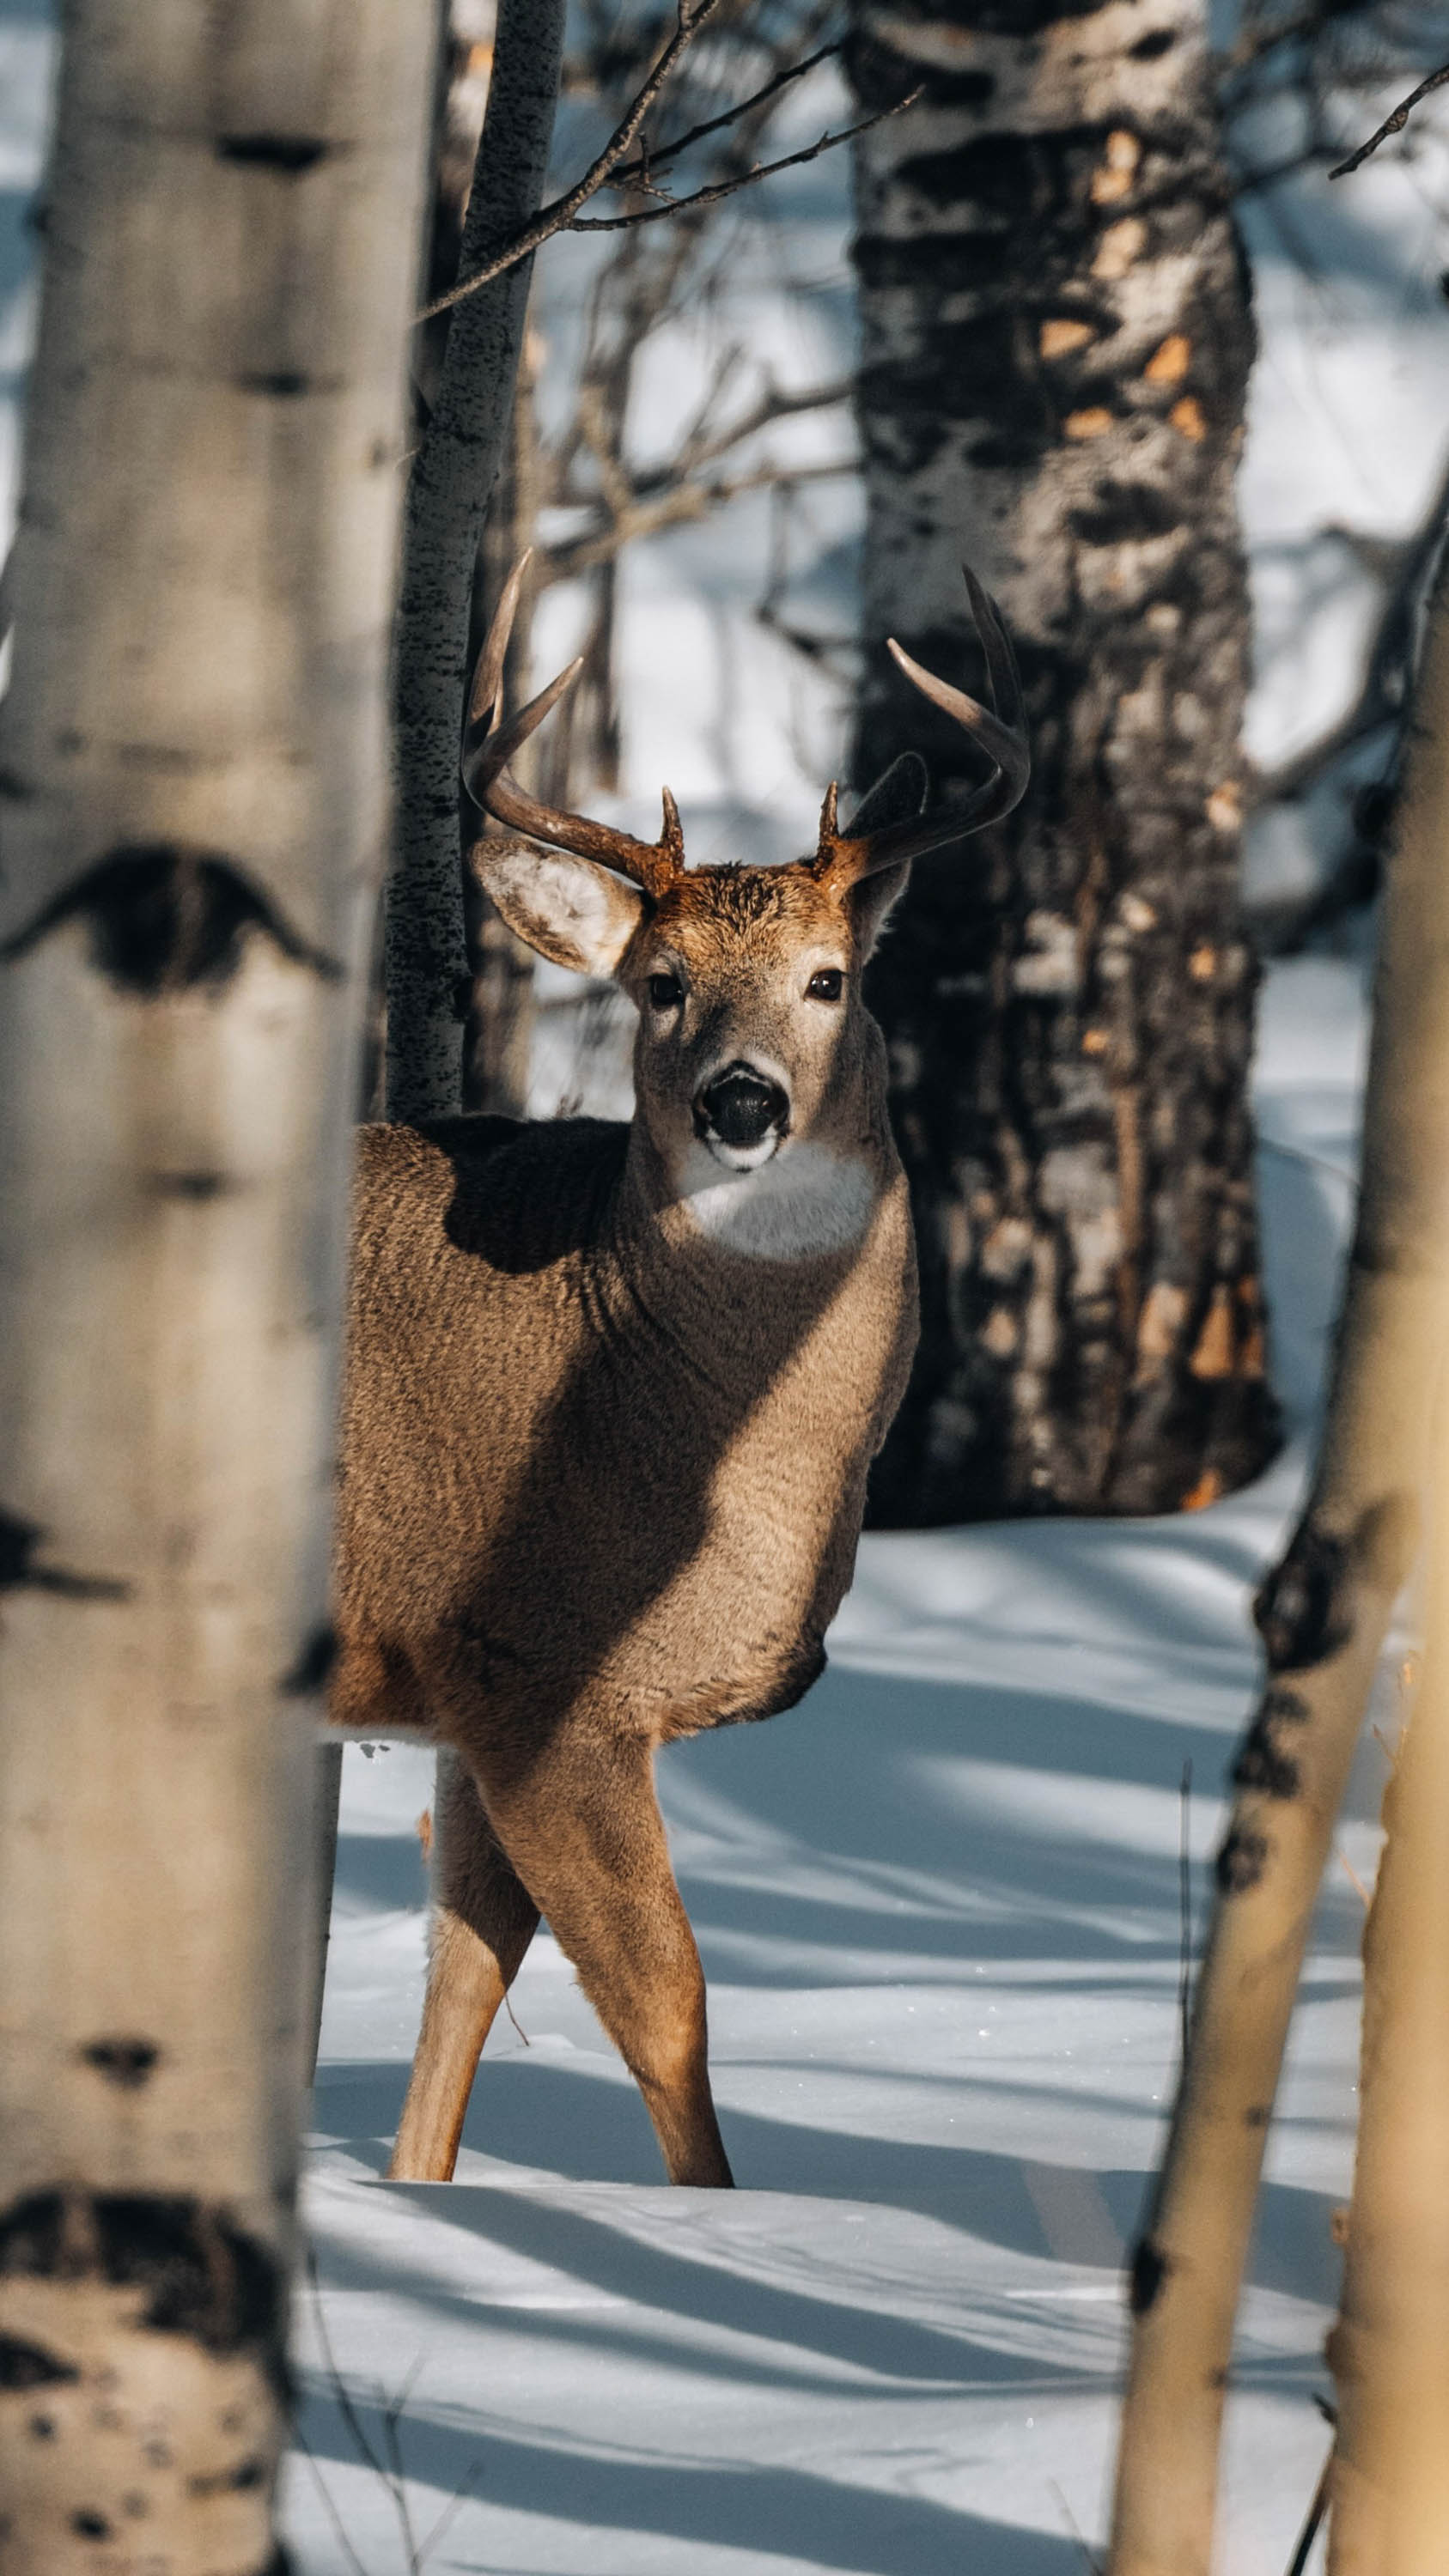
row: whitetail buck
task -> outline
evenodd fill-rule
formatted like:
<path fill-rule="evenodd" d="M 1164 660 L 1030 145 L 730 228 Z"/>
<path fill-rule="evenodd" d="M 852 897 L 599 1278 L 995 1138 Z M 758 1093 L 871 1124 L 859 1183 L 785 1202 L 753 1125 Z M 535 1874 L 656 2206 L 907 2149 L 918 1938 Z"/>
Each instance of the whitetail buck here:
<path fill-rule="evenodd" d="M 360 1736 L 427 1737 L 443 1748 L 433 1842 L 434 1918 L 424 2018 L 391 2172 L 410 2179 L 450 2176 L 481 2046 L 543 1913 L 640 2086 L 673 2181 L 730 2183 L 708 2080 L 703 1972 L 670 1864 L 652 1773 L 657 1747 L 684 1734 L 789 1708 L 822 1670 L 824 1632 L 850 1581 L 869 1465 L 901 1396 L 917 1333 L 914 1253 L 905 1184 L 888 1125 L 883 1041 L 860 996 L 861 971 L 915 856 L 971 833 L 1015 804 L 1028 777 L 1013 661 L 995 606 L 967 573 L 997 714 L 893 653 L 909 678 L 985 747 L 993 772 L 969 803 L 924 820 L 925 769 L 913 753 L 896 762 L 842 833 L 830 788 L 814 857 L 784 866 L 687 869 L 672 797 L 656 844 L 535 802 L 510 781 L 505 763 L 575 677 L 577 663 L 505 726 L 497 705 L 520 565 L 479 659 L 463 771 L 474 801 L 531 843 L 485 837 L 471 861 L 504 920 L 540 954 L 582 972 L 615 975 L 639 1009 L 633 1122 L 516 1123 L 486 1116 L 365 1129 L 361 1139 L 343 1422 L 333 1726 Z"/>

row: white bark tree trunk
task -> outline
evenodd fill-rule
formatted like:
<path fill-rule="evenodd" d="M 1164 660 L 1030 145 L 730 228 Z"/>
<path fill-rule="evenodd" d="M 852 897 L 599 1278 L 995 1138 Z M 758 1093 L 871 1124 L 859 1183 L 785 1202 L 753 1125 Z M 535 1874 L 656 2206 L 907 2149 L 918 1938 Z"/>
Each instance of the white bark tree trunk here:
<path fill-rule="evenodd" d="M 1362 1190 L 1319 1461 L 1305 1513 L 1256 1606 L 1267 1659 L 1266 1692 L 1236 1759 L 1237 1797 L 1218 1861 L 1215 1908 L 1193 2013 L 1189 2052 L 1151 2218 L 1134 2260 L 1132 2358 L 1118 2466 L 1110 2576 L 1207 2576 L 1224 2388 L 1266 2136 L 1309 1923 L 1387 1622 L 1413 1557 L 1430 1464 L 1432 1419 L 1449 1318 L 1449 922 L 1444 859 L 1449 801 L 1449 574 L 1441 569 L 1427 638 L 1382 929 L 1362 1155 Z"/>
<path fill-rule="evenodd" d="M 403 439 L 402 395 L 434 31 L 429 0 L 235 0 L 222 12 L 163 0 L 73 0 L 67 18 L 15 587 L 15 678 L 0 721 L 0 2177 L 0 2568 L 5 2575 L 252 2576 L 279 2566 L 269 2503 L 285 2415 L 281 2349 L 310 1997 L 312 1717 L 326 1668 L 327 1517 L 333 1376 L 362 965 L 386 830 L 386 670 Z"/>
<path fill-rule="evenodd" d="M 1449 2526 L 1449 2163 L 1449 1476 L 1443 1472 L 1445 1424 L 1440 1409 L 1427 1646 L 1417 1705 L 1383 1805 L 1387 1837 L 1365 1935 L 1365 1988 L 1359 2131 L 1341 2315 L 1327 2346 L 1338 2394 L 1338 2422 L 1330 2484 L 1329 2576 L 1440 2576 Z"/>
<path fill-rule="evenodd" d="M 466 974 L 458 815 L 458 760 L 473 570 L 485 512 L 501 464 L 511 417 L 532 267 L 523 261 L 453 310 L 435 407 L 409 479 L 397 638 L 397 838 L 387 909 L 388 1115 L 396 1120 L 451 1113 L 460 1105 Z M 530 221 L 541 203 L 562 67 L 565 0 L 500 0 L 491 85 L 460 257 L 461 276 L 480 267 Z"/>

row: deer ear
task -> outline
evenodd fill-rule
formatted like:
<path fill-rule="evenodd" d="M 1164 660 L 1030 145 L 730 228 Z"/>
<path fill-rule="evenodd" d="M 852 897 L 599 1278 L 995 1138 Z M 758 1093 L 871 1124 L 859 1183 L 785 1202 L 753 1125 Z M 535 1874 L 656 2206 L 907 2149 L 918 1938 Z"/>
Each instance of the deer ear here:
<path fill-rule="evenodd" d="M 914 751 L 901 754 L 863 797 L 845 829 L 852 835 L 878 831 L 896 822 L 914 819 L 924 810 L 930 789 L 925 763 Z M 871 956 L 892 910 L 905 889 L 910 873 L 910 861 L 859 879 L 850 890 L 848 901 L 862 959 Z"/>
<path fill-rule="evenodd" d="M 485 837 L 469 852 L 472 871 L 508 926 L 528 945 L 551 961 L 579 973 L 611 977 L 646 913 L 649 899 L 643 890 L 586 858 Z"/>

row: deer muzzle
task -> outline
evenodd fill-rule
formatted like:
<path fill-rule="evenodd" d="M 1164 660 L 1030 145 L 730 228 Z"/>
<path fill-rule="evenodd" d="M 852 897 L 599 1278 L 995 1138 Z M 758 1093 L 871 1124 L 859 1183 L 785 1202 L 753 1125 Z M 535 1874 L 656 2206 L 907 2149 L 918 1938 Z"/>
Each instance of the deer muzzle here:
<path fill-rule="evenodd" d="M 694 1098 L 693 1113 L 696 1134 L 708 1145 L 727 1148 L 731 1154 L 757 1156 L 761 1147 L 774 1148 L 787 1129 L 790 1103 L 787 1093 L 777 1081 L 741 1058 L 710 1077 Z"/>

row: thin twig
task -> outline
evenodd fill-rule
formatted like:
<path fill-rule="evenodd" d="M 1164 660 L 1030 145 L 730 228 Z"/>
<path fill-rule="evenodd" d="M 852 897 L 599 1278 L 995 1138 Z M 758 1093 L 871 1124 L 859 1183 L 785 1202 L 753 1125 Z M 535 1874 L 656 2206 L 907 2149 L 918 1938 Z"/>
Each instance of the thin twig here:
<path fill-rule="evenodd" d="M 1347 1877 L 1360 1898 L 1366 1911 L 1371 1907 L 1371 1895 L 1363 1880 L 1354 1868 L 1341 1847 L 1336 1846 L 1336 1855 Z"/>
<path fill-rule="evenodd" d="M 856 471 L 853 460 L 799 467 L 767 465 L 733 478 L 723 478 L 708 484 L 683 483 L 625 510 L 605 527 L 550 550 L 544 576 L 549 584 L 574 577 L 616 557 L 623 547 L 675 525 L 691 523 L 739 497 L 755 491 L 836 478 Z"/>
<path fill-rule="evenodd" d="M 1190 1756 L 1184 1761 L 1180 1794 L 1179 1898 L 1180 1914 L 1179 2010 L 1182 2066 L 1186 2069 L 1189 2047 L 1192 1955 L 1191 1932 L 1191 1865 L 1190 1842 L 1191 1802 L 1193 1767 Z"/>
<path fill-rule="evenodd" d="M 704 25 L 723 4 L 723 0 L 680 0 L 678 26 L 607 144 L 575 186 L 546 208 L 513 241 L 479 270 L 425 307 L 414 319 L 422 323 L 452 308 L 529 256 L 556 233 L 571 226 L 581 207 L 602 187 L 638 137 L 645 118 Z"/>
<path fill-rule="evenodd" d="M 576 232 L 620 231 L 663 220 L 721 202 L 748 186 L 778 173 L 813 161 L 824 153 L 854 139 L 914 105 L 923 93 L 924 83 L 893 104 L 879 110 L 846 129 L 822 135 L 815 144 L 770 162 L 753 165 L 747 170 L 686 196 L 611 218 L 579 218 L 567 227 Z"/>
<path fill-rule="evenodd" d="M 387 2484 L 388 2475 L 385 2465 L 371 2444 L 336 2360 L 327 2327 L 315 2252 L 309 2247 L 306 2260 L 307 2274 L 315 2302 L 319 2337 L 339 2411 L 363 2460 Z"/>
<path fill-rule="evenodd" d="M 481 2456 L 471 2464 L 463 2480 L 422 2541 L 418 2555 L 418 2568 L 422 2569 L 462 2507 L 471 2498 L 481 2476 L 484 2464 Z"/>
<path fill-rule="evenodd" d="M 1449 81 L 1449 63 L 1430 75 L 1400 103 L 1367 141 L 1329 172 L 1330 180 L 1354 173 L 1367 158 L 1371 156 L 1385 140 L 1403 130 L 1414 107 L 1428 95 Z"/>
<path fill-rule="evenodd" d="M 1058 2480 L 1053 2477 L 1049 2482 L 1068 2530 L 1078 2547 L 1090 2576 L 1104 2576 L 1102 2564 L 1090 2547 L 1068 2499 Z"/>
<path fill-rule="evenodd" d="M 369 2572 L 354 2547 L 332 2494 L 322 2474 L 320 2464 L 300 2430 L 294 2430 L 294 2442 L 308 2463 L 340 2543 L 357 2576 L 369 2576 Z"/>
<path fill-rule="evenodd" d="M 391 2403 L 386 2401 L 379 2387 L 378 2404 L 384 2428 L 384 2441 L 390 2467 L 388 2483 L 401 2531 L 409 2576 L 420 2576 L 421 2564 L 416 2545 L 407 2497 L 407 2483 L 400 2442 L 400 2419 L 405 2402 L 423 2367 L 423 2356 L 419 2353 Z"/>
<path fill-rule="evenodd" d="M 1287 2572 L 1287 2576 L 1304 2576 L 1309 2556 L 1328 2505 L 1329 2485 L 1335 2446 L 1331 2443 L 1304 2525 Z"/>
<path fill-rule="evenodd" d="M 657 169 L 710 135 L 733 126 L 828 59 L 838 56 L 843 49 L 843 39 L 825 45 L 796 64 L 786 66 L 757 92 L 663 146 L 651 146 L 641 151 L 640 160 L 615 167 L 607 183 L 611 188 L 650 184 Z"/>

